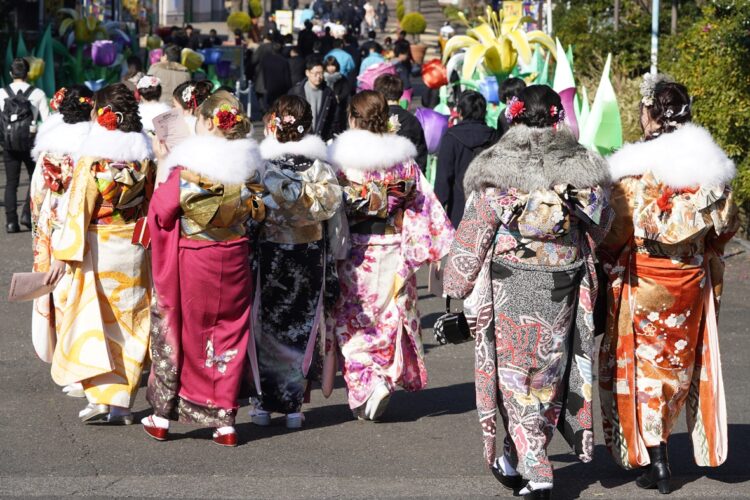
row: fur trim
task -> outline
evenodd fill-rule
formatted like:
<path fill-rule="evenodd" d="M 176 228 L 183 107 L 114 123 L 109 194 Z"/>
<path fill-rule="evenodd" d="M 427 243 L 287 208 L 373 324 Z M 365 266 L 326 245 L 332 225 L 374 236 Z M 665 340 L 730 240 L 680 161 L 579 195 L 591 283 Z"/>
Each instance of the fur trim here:
<path fill-rule="evenodd" d="M 141 161 L 152 158 L 151 145 L 150 141 L 146 135 L 140 132 L 124 132 L 117 130 L 110 131 L 95 123 L 91 127 L 89 135 L 82 145 L 79 156 L 84 157 L 104 158 L 116 161 Z"/>
<path fill-rule="evenodd" d="M 312 135 L 307 135 L 299 141 L 282 143 L 272 136 L 267 137 L 260 143 L 260 153 L 264 160 L 273 160 L 278 159 L 284 156 L 300 156 L 316 160 L 326 161 L 327 157 L 327 148 L 325 143 L 318 136 Z"/>
<path fill-rule="evenodd" d="M 599 185 L 608 186 L 610 181 L 607 163 L 598 153 L 591 151 L 580 145 L 569 129 L 564 127 L 556 131 L 551 128 L 539 129 L 516 124 L 502 137 L 498 143 L 479 154 L 468 167 L 464 180 L 464 189 L 467 194 L 487 188 L 515 188 L 527 193 L 537 190 L 549 189 L 556 185 L 567 184 L 577 188 L 585 188 Z"/>
<path fill-rule="evenodd" d="M 49 132 L 53 128 L 63 123 L 63 115 L 60 113 L 54 113 L 49 115 L 47 119 L 42 122 L 37 126 L 37 130 L 36 141 L 38 142 L 42 136 Z"/>
<path fill-rule="evenodd" d="M 651 141 L 629 144 L 608 158 L 612 179 L 616 181 L 625 177 L 638 176 L 650 171 L 663 183 L 674 188 L 682 188 L 694 186 L 714 187 L 727 185 L 734 177 L 736 173 L 734 164 L 717 144 L 707 130 L 697 125 L 688 123 L 673 132 L 665 134 Z"/>
<path fill-rule="evenodd" d="M 38 134 L 35 145 L 32 151 L 32 157 L 36 160 L 42 153 L 49 153 L 55 155 L 73 155 L 77 156 L 80 149 L 91 130 L 92 122 L 87 121 L 74 124 L 69 124 L 62 122 L 53 127 L 46 129 L 43 134 Z"/>
<path fill-rule="evenodd" d="M 328 161 L 337 171 L 348 170 L 356 170 L 367 171 L 384 169 L 417 157 L 416 147 L 406 138 L 393 134 L 377 134 L 363 130 L 349 130 L 339 135 L 328 148 Z"/>
<path fill-rule="evenodd" d="M 143 102 L 139 104 L 139 113 L 141 118 L 141 122 L 144 130 L 149 131 L 153 130 L 153 119 L 157 116 L 166 112 L 170 111 L 171 107 L 165 103 L 157 101 L 152 102 Z"/>
<path fill-rule="evenodd" d="M 199 135 L 190 138 L 179 144 L 169 155 L 164 162 L 164 167 L 168 170 L 180 166 L 199 174 L 204 177 L 225 184 L 236 184 L 243 183 L 250 179 L 255 171 L 262 171 L 262 161 L 257 143 L 251 139 L 245 139 L 229 140 L 221 137 L 210 135 Z"/>

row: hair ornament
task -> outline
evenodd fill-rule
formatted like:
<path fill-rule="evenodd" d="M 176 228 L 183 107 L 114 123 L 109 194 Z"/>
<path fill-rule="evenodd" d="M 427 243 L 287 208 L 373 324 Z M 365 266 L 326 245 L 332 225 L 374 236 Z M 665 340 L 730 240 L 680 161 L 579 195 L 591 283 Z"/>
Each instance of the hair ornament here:
<path fill-rule="evenodd" d="M 122 121 L 122 113 L 119 112 L 115 113 L 110 105 L 97 109 L 97 123 L 101 126 L 108 130 L 112 131 L 117 129 L 118 124 Z"/>
<path fill-rule="evenodd" d="M 297 130 L 299 134 L 303 134 L 305 129 L 304 130 L 304 126 L 300 125 L 298 125 Z"/>
<path fill-rule="evenodd" d="M 242 118 L 237 108 L 225 103 L 220 105 L 214 112 L 212 120 L 215 126 L 222 130 L 227 130 L 232 128 L 237 123 L 242 121 Z"/>
<path fill-rule="evenodd" d="M 91 98 L 89 97 L 79 97 L 79 103 L 84 104 L 86 104 L 90 106 L 93 106 L 93 102 Z"/>
<path fill-rule="evenodd" d="M 158 86 L 161 82 L 157 77 L 149 75 L 145 75 L 139 79 L 136 85 L 136 89 L 141 90 L 139 89 L 144 89 Z M 183 93 L 183 100 L 184 98 L 184 91 Z"/>
<path fill-rule="evenodd" d="M 50 103 L 50 107 L 55 111 L 57 111 L 63 100 L 67 91 L 66 87 L 63 87 L 56 91 Z"/>
<path fill-rule="evenodd" d="M 284 115 L 281 121 L 284 124 L 292 124 L 292 125 L 296 122 L 296 118 L 294 116 L 290 115 Z"/>
<path fill-rule="evenodd" d="M 182 91 L 181 95 L 182 101 L 186 104 L 190 105 L 191 109 L 196 109 L 198 106 L 197 100 L 195 94 L 195 86 L 189 85 Z"/>
<path fill-rule="evenodd" d="M 387 131 L 390 133 L 396 134 L 400 130 L 401 126 L 397 115 L 393 114 L 394 115 L 390 115 L 387 124 Z"/>
<path fill-rule="evenodd" d="M 663 82 L 671 82 L 672 80 L 664 74 L 655 74 L 648 73 L 643 76 L 643 80 L 640 85 L 641 102 L 644 106 L 649 107 L 653 106 L 654 102 L 655 92 L 656 85 Z"/>
<path fill-rule="evenodd" d="M 508 122 L 511 123 L 521 115 L 525 110 L 525 103 L 518 98 L 517 96 L 513 96 L 509 102 L 505 110 L 505 116 Z"/>

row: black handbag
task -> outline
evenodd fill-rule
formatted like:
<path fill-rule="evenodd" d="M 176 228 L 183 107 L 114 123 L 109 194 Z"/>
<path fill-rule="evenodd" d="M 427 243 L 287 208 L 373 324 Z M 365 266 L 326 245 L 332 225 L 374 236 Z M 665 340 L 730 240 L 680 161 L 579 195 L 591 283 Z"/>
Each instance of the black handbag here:
<path fill-rule="evenodd" d="M 457 312 L 455 313 L 450 311 L 450 297 L 446 297 L 446 313 L 440 316 L 436 321 L 433 328 L 433 333 L 438 344 L 445 345 L 449 343 L 454 344 L 460 344 L 468 341 L 472 339 L 467 320 L 463 312 Z"/>

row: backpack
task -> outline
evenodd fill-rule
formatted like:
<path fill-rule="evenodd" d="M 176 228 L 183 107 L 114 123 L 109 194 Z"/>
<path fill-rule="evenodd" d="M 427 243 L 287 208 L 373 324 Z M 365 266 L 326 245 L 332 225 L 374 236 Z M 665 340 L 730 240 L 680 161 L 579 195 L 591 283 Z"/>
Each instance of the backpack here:
<path fill-rule="evenodd" d="M 0 115 L 0 124 L 2 124 L 2 132 L 5 150 L 14 151 L 30 151 L 33 147 L 34 141 L 34 137 L 31 130 L 34 122 L 34 112 L 29 97 L 34 90 L 34 87 L 30 86 L 23 92 L 14 93 L 9 85 L 4 88 L 8 96 L 5 100 L 3 109 Z"/>

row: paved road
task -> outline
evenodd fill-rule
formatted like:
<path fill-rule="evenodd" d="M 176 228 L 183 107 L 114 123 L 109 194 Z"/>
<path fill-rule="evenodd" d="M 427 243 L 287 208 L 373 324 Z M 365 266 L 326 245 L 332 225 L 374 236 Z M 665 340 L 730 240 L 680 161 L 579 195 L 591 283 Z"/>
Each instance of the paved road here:
<path fill-rule="evenodd" d="M 227 450 L 211 443 L 209 431 L 175 424 L 173 440 L 159 444 L 147 438 L 140 426 L 114 427 L 81 424 L 76 417 L 83 400 L 65 397 L 50 379 L 48 366 L 37 359 L 30 344 L 30 305 L 0 303 L 0 496 L 21 495 L 51 496 L 74 495 L 85 496 L 307 498 L 336 497 L 420 497 L 475 498 L 508 496 L 483 468 L 480 433 L 475 414 L 472 375 L 473 353 L 470 345 L 435 347 L 430 328 L 439 313 L 441 301 L 428 295 L 424 285 L 420 289 L 430 386 L 417 394 L 396 393 L 381 424 L 354 421 L 346 405 L 344 391 L 339 387 L 328 401 L 315 391 L 304 430 L 287 431 L 279 417 L 270 428 L 253 427 L 243 409 L 237 425 L 241 446 Z M 721 326 L 724 367 L 730 422 L 730 455 L 726 464 L 714 470 L 695 467 L 683 423 L 673 438 L 670 449 L 678 497 L 694 496 L 719 498 L 750 497 L 750 403 L 746 386 L 750 367 L 750 316 L 747 312 L 747 299 L 750 295 L 750 257 L 747 253 L 730 258 Z M 620 471 L 599 443 L 593 464 L 579 464 L 557 436 L 550 451 L 556 467 L 556 498 L 591 498 L 658 497 L 656 493 L 638 491 L 632 482 L 637 473 Z M 30 233 L 11 235 L 0 233 L 1 260 L 0 289 L 6 290 L 12 273 L 30 268 Z M 142 390 L 134 407 L 139 418 L 149 412 Z"/>

